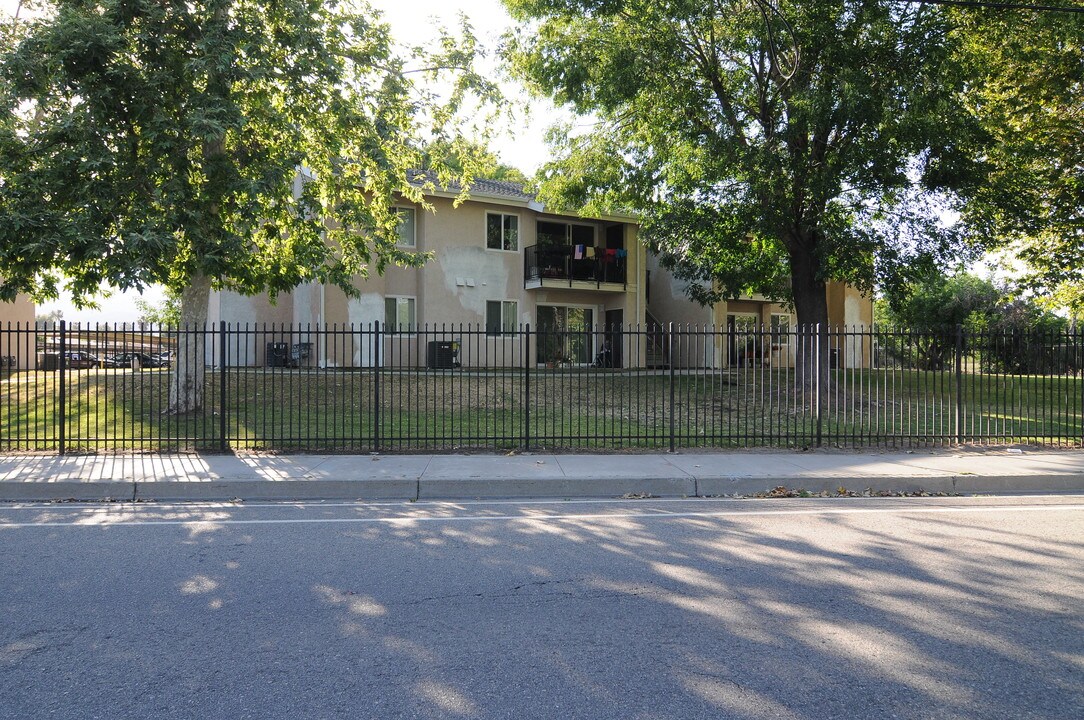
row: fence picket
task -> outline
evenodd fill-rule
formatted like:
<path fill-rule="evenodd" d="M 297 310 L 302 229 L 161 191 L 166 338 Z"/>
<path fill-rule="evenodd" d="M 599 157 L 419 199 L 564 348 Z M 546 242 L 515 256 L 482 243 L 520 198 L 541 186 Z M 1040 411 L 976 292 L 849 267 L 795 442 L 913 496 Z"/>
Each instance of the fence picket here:
<path fill-rule="evenodd" d="M 84 328 L 61 321 L 50 327 L 7 323 L 0 331 L 0 452 L 307 450 L 327 452 L 657 448 L 832 445 L 917 447 L 965 443 L 1084 446 L 1084 340 L 1080 332 L 972 333 L 959 326 L 939 332 L 899 329 L 739 326 L 524 326 L 505 332 L 479 326 L 422 326 L 401 333 L 378 322 L 366 326 L 230 325 L 221 321 L 204 328 Z M 204 408 L 182 416 L 168 412 L 170 369 L 147 363 L 148 357 L 176 357 L 184 352 L 203 353 Z M 143 361 L 124 361 L 142 352 Z"/>

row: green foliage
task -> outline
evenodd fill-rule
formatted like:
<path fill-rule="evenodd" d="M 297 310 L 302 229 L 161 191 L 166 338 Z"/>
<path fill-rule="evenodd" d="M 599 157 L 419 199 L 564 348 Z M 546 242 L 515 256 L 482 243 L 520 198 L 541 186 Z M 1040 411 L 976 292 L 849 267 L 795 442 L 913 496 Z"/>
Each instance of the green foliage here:
<path fill-rule="evenodd" d="M 462 173 L 470 166 L 473 175 L 487 179 L 528 184 L 529 178 L 520 170 L 514 166 L 503 163 L 497 156 L 483 144 L 462 141 L 455 143 L 434 142 L 426 147 L 421 167 L 428 169 L 435 165 L 439 168 L 442 164 L 452 171 Z"/>
<path fill-rule="evenodd" d="M 976 318 L 992 315 L 1001 302 L 1003 294 L 992 282 L 966 272 L 959 272 L 953 275 L 933 274 L 913 282 L 903 288 L 903 293 L 878 301 L 876 310 L 878 323 L 886 327 L 924 331 L 934 329 L 954 329 L 957 324 L 967 324 Z"/>
<path fill-rule="evenodd" d="M 877 301 L 875 309 L 876 321 L 882 329 L 907 333 L 899 338 L 903 344 L 913 344 L 914 367 L 926 370 L 942 370 L 953 360 L 957 342 L 957 326 L 962 326 L 967 350 L 976 353 L 982 370 L 1013 373 L 1050 372 L 1059 357 L 1057 348 L 1069 322 L 1045 308 L 1041 302 L 1027 297 L 1013 297 L 1007 289 L 969 273 L 959 272 L 953 275 L 934 274 L 907 286 L 904 294 Z M 885 351 L 901 360 L 901 354 L 894 352 L 892 338 L 885 342 Z"/>
<path fill-rule="evenodd" d="M 380 18 L 366 5 L 343 0 L 53 0 L 41 6 L 49 12 L 0 36 L 0 298 L 27 291 L 38 298 L 55 297 L 63 274 L 76 300 L 95 293 L 102 282 L 125 290 L 160 283 L 178 292 L 202 275 L 213 285 L 249 294 L 286 292 L 302 282 L 328 282 L 355 293 L 351 280 L 394 264 L 417 265 L 425 258 L 396 247 L 396 197 L 424 201 L 408 170 L 420 166 L 422 137 L 456 151 L 459 165 L 453 170 L 437 156 L 429 163 L 441 180 L 468 184 L 477 164 L 458 131 L 467 112 L 486 122 L 477 99 L 495 100 L 495 86 L 472 69 L 477 50 L 466 24 L 461 39 L 443 33 L 429 56 L 401 55 Z M 440 97 L 427 88 L 445 82 Z"/>
<path fill-rule="evenodd" d="M 155 305 L 141 299 L 134 302 L 139 311 L 138 322 L 142 324 L 163 327 L 179 327 L 181 323 L 181 294 L 167 288 L 162 303 Z"/>
<path fill-rule="evenodd" d="M 941 222 L 942 211 L 955 207 L 955 191 L 981 182 L 982 167 L 973 161 L 987 138 L 958 98 L 967 81 L 957 51 L 960 41 L 943 9 L 915 3 L 820 0 L 777 4 L 793 33 L 756 3 L 632 2 L 585 0 L 504 0 L 521 27 L 507 41 L 507 53 L 515 73 L 558 101 L 599 119 L 591 132 L 577 136 L 566 127 L 551 134 L 559 158 L 542 169 L 542 199 L 550 204 L 592 211 L 633 210 L 643 217 L 642 236 L 680 276 L 696 281 L 689 285 L 703 303 L 754 292 L 794 302 L 801 322 L 826 322 L 825 281 L 837 279 L 870 291 L 875 283 L 892 287 L 962 251 L 962 232 Z"/>
<path fill-rule="evenodd" d="M 967 87 L 966 101 L 978 113 L 995 142 L 990 147 L 987 161 L 991 170 L 987 182 L 970 189 L 967 219 L 991 237 L 1012 244 L 1031 270 L 1028 285 L 1043 294 L 1084 281 L 1084 164 L 1080 163 L 1084 104 L 1081 80 L 1084 75 L 1084 15 L 1048 12 L 959 12 L 960 36 L 971 59 L 976 80 Z M 1071 0 L 1063 0 L 1067 6 L 1080 6 Z"/>

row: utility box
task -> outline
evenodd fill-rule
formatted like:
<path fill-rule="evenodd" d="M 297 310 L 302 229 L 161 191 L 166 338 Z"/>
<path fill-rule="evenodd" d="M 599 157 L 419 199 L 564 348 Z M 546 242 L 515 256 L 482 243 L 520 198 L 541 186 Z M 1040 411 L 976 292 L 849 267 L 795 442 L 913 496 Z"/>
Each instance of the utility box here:
<path fill-rule="evenodd" d="M 55 371 L 60 369 L 60 353 L 45 352 L 43 353 L 37 353 L 36 364 L 38 370 Z"/>
<path fill-rule="evenodd" d="M 455 354 L 454 343 L 451 341 L 431 341 L 427 343 L 427 368 L 432 369 L 451 369 L 455 367 Z"/>
<path fill-rule="evenodd" d="M 266 342 L 265 367 L 286 367 L 290 356 L 290 348 L 288 343 L 282 342 Z"/>

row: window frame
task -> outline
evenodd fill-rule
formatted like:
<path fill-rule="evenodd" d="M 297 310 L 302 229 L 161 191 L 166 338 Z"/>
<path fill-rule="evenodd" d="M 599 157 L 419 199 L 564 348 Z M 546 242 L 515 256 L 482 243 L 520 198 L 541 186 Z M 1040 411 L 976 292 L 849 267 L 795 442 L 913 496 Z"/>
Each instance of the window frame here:
<path fill-rule="evenodd" d="M 519 311 L 518 306 L 518 300 L 514 299 L 502 299 L 498 300 L 486 300 L 486 307 L 485 325 L 487 337 L 497 338 L 502 337 L 512 337 L 518 334 L 517 320 Z M 497 326 L 498 330 L 495 332 L 491 330 L 490 317 L 490 307 L 495 304 L 499 305 L 500 321 Z M 511 329 L 505 329 L 505 314 L 509 306 L 512 306 Z"/>
<path fill-rule="evenodd" d="M 771 312 L 769 315 L 769 335 L 772 346 L 780 347 L 790 342 L 790 334 L 793 326 L 791 314 Z M 772 322 L 777 318 L 784 318 L 786 322 L 785 330 L 781 331 L 779 325 Z"/>
<path fill-rule="evenodd" d="M 519 213 L 508 213 L 500 211 L 487 210 L 485 213 L 483 233 L 486 251 L 510 253 L 519 253 L 522 248 L 522 227 L 521 218 Z M 501 218 L 500 222 L 501 230 L 501 247 L 494 248 L 489 246 L 489 217 L 496 216 Z M 515 218 L 516 230 L 516 248 L 510 250 L 503 247 L 505 243 L 505 235 L 504 218 Z"/>
<path fill-rule="evenodd" d="M 397 215 L 405 211 L 409 211 L 413 217 L 411 225 L 412 231 L 411 243 L 407 244 L 401 241 L 401 237 L 396 243 L 396 247 L 416 249 L 418 245 L 417 240 L 417 220 L 418 216 L 416 208 L 411 206 L 399 205 L 395 205 L 393 208 Z M 397 227 L 397 235 L 399 231 L 399 227 Z"/>
<path fill-rule="evenodd" d="M 400 337 L 412 337 L 417 335 L 418 328 L 417 313 L 417 302 L 415 296 L 390 295 L 386 295 L 384 299 L 385 309 L 385 313 L 384 334 Z M 402 300 L 408 301 L 408 306 L 411 308 L 412 322 L 406 324 L 407 329 L 399 330 L 401 323 L 397 322 L 390 324 L 387 322 L 388 314 L 388 302 L 393 300 L 396 304 L 396 320 L 398 320 L 398 302 Z"/>
<path fill-rule="evenodd" d="M 538 232 L 537 225 L 544 224 L 565 226 L 564 239 L 561 245 L 571 247 L 575 245 L 573 241 L 573 227 L 591 229 L 592 238 L 591 247 L 599 248 L 604 246 L 599 244 L 600 240 L 600 229 L 597 225 L 587 222 L 579 222 L 563 219 L 539 219 L 536 224 L 535 245 L 542 245 L 538 238 Z"/>

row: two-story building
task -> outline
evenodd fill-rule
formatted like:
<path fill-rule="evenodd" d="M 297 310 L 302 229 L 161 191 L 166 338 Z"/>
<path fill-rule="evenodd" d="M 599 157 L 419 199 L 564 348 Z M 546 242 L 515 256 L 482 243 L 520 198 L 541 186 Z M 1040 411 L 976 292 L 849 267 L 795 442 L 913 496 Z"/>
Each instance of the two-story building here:
<path fill-rule="evenodd" d="M 383 322 L 386 336 L 376 345 L 367 337 L 354 342 L 312 342 L 307 359 L 320 366 L 368 366 L 385 358 L 394 363 L 423 364 L 432 331 L 475 329 L 459 360 L 465 365 L 504 365 L 514 355 L 510 346 L 521 341 L 515 330 L 527 325 L 545 334 L 530 346 L 531 358 L 538 364 L 558 363 L 576 365 L 591 363 L 604 344 L 613 351 L 613 365 L 620 365 L 637 352 L 632 340 L 601 330 L 645 322 L 646 251 L 637 238 L 637 221 L 631 216 L 586 217 L 550 212 L 517 183 L 479 180 L 470 188 L 470 199 L 454 207 L 457 189 L 426 193 L 435 213 L 412 203 L 401 203 L 400 243 L 403 248 L 434 254 L 422 268 L 388 267 L 383 275 L 358 280 L 359 297 L 351 297 L 337 288 L 316 284 L 302 286 L 271 304 L 265 296 L 246 297 L 230 292 L 212 294 L 208 318 L 236 324 L 255 323 L 366 328 Z M 232 363 L 265 365 L 267 349 L 254 337 L 249 345 L 229 348 Z"/>
<path fill-rule="evenodd" d="M 399 205 L 401 247 L 432 254 L 433 258 L 421 268 L 388 267 L 384 274 L 357 280 L 358 296 L 352 298 L 338 288 L 316 284 L 304 285 L 270 303 L 266 296 L 245 297 L 232 292 L 212 294 L 208 319 L 238 326 L 313 328 L 313 333 L 291 329 L 279 346 L 302 346 L 304 363 L 324 367 L 369 367 L 377 363 L 414 366 L 432 364 L 429 344 L 446 337 L 460 342 L 456 361 L 467 367 L 521 364 L 523 351 L 534 364 L 577 366 L 594 362 L 603 350 L 608 367 L 668 366 L 672 359 L 659 351 L 657 330 L 670 324 L 717 331 L 712 340 L 672 358 L 678 367 L 720 368 L 746 364 L 792 365 L 795 358 L 792 310 L 754 295 L 703 308 L 687 298 L 684 283 L 659 265 L 639 241 L 636 217 L 620 215 L 589 218 L 549 211 L 517 183 L 479 180 L 472 186 L 469 199 L 455 207 L 458 188 L 426 191 L 433 213 L 406 201 Z M 828 287 L 830 324 L 860 330 L 872 325 L 872 299 L 838 282 Z M 254 333 L 227 347 L 230 364 L 253 365 L 275 364 L 264 334 Z M 848 367 L 867 367 L 870 353 L 865 341 L 843 336 L 833 338 L 832 362 Z M 520 329 L 528 326 L 539 333 L 524 351 Z M 358 328 L 358 338 L 344 337 L 343 328 Z M 324 327 L 340 328 L 334 336 L 317 330 Z M 378 323 L 382 328 L 379 340 L 369 331 Z M 620 331 L 629 326 L 640 327 L 639 334 Z"/>

